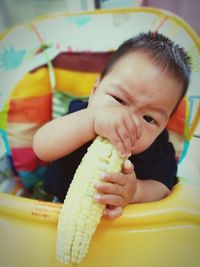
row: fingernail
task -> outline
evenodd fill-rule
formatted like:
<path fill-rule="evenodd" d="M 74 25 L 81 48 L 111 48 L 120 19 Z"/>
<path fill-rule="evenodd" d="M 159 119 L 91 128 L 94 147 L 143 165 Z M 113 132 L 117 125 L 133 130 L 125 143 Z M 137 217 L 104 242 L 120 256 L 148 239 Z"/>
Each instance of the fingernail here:
<path fill-rule="evenodd" d="M 108 212 L 105 208 L 104 213 L 104 215 L 107 216 L 108 214 Z"/>
<path fill-rule="evenodd" d="M 128 169 L 132 168 L 133 164 L 129 161 L 131 160 L 127 160 L 124 162 L 124 166 L 127 170 Z"/>
<path fill-rule="evenodd" d="M 120 155 L 122 158 L 126 158 L 128 156 L 124 153 L 120 153 Z"/>
<path fill-rule="evenodd" d="M 99 176 L 100 180 L 104 180 L 104 179 L 106 175 L 106 173 L 104 173 L 100 174 L 100 178 Z"/>
<path fill-rule="evenodd" d="M 101 200 L 100 199 L 100 195 L 99 194 L 95 194 L 94 199 L 97 201 Z"/>
<path fill-rule="evenodd" d="M 96 184 L 95 182 L 95 187 L 97 187 L 97 188 L 101 186 L 101 183 L 97 182 Z"/>

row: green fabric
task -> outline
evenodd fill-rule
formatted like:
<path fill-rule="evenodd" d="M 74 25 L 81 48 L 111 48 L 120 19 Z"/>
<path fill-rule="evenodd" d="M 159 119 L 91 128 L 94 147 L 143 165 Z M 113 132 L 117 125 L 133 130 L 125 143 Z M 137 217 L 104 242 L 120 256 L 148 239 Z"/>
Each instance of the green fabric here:
<path fill-rule="evenodd" d="M 74 96 L 66 93 L 63 93 L 55 89 L 54 93 L 53 94 L 52 111 L 52 117 L 55 118 L 62 116 L 68 112 L 69 106 L 71 101 L 75 99 L 77 99 L 78 98 Z M 80 99 L 85 100 L 86 100 L 89 98 L 81 97 L 80 98 Z"/>

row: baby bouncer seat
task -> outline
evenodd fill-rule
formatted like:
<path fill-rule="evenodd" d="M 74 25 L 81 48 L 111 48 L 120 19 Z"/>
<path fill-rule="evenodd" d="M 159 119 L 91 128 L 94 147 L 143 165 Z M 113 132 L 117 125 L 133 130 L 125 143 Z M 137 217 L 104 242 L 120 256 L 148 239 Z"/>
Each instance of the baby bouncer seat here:
<path fill-rule="evenodd" d="M 40 18 L 25 25 L 14 27 L 1 35 L 0 44 L 0 75 L 1 79 L 0 94 L 0 146 L 1 150 L 0 177 L 0 258 L 1 266 L 6 267 L 47 267 L 65 266 L 57 262 L 55 254 L 56 234 L 58 217 L 62 204 L 52 203 L 41 189 L 42 181 L 48 164 L 39 160 L 34 153 L 32 147 L 33 136 L 38 128 L 48 121 L 67 112 L 70 101 L 76 98 L 87 99 L 97 76 L 102 70 L 112 52 L 125 40 L 143 31 L 159 31 L 184 47 L 192 59 L 192 72 L 191 83 L 187 95 L 181 103 L 176 113 L 168 124 L 171 139 L 175 147 L 180 165 L 184 162 L 194 130 L 198 123 L 200 111 L 199 107 L 200 61 L 200 39 L 190 26 L 179 17 L 167 11 L 149 8 L 133 8 L 108 11 L 89 12 L 78 14 L 58 14 Z M 199 245 L 200 241 L 200 203 L 199 199 L 200 183 L 200 177 L 193 176 L 193 171 L 189 170 L 189 175 L 179 177 L 179 182 L 168 197 L 160 201 L 141 204 L 132 204 L 126 207 L 122 216 L 115 220 L 102 219 L 94 235 L 86 257 L 79 265 L 85 267 L 100 267 L 104 266 L 115 267 L 131 267 L 135 266 L 152 267 L 168 266 L 181 267 L 185 266 L 200 267 Z"/>

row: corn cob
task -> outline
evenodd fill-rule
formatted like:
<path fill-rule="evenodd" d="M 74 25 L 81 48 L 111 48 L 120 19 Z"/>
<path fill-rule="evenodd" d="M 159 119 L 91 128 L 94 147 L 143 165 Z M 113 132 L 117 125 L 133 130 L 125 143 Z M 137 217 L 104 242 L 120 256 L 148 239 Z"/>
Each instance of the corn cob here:
<path fill-rule="evenodd" d="M 94 185 L 99 179 L 101 173 L 112 172 L 120 172 L 122 167 L 123 161 L 115 147 L 106 139 L 98 136 L 91 145 L 86 153 L 77 169 L 66 196 L 59 216 L 57 232 L 57 240 L 56 249 L 57 259 L 62 263 L 80 263 L 87 253 L 90 241 L 103 214 L 105 206 L 94 201 L 94 196 L 96 192 Z"/>

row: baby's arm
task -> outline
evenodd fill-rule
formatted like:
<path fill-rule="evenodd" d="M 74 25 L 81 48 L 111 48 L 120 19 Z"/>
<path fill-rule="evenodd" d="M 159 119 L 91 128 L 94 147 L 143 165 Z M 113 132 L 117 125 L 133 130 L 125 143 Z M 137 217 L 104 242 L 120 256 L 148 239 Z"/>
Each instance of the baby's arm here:
<path fill-rule="evenodd" d="M 96 201 L 103 204 L 106 204 L 107 206 L 104 213 L 107 217 L 114 218 L 118 217 L 118 216 L 122 215 L 124 207 L 131 203 L 142 203 L 156 201 L 162 199 L 168 195 L 170 191 L 165 185 L 157 181 L 153 180 L 141 180 L 137 179 L 134 170 L 132 163 L 128 160 L 126 160 L 122 173 L 118 174 L 113 173 L 111 174 L 105 174 L 101 179 L 102 181 L 96 185 L 98 193 L 95 197 Z"/>
<path fill-rule="evenodd" d="M 89 141 L 93 140 L 98 135 L 108 138 L 117 148 L 122 155 L 130 155 L 133 147 L 137 138 L 139 138 L 141 134 L 141 126 L 136 117 L 128 109 L 119 107 L 99 107 L 95 108 L 88 108 L 63 116 L 48 123 L 39 129 L 34 138 L 33 145 L 34 150 L 38 157 L 45 161 L 52 161 L 67 155 L 83 145 Z"/>
<path fill-rule="evenodd" d="M 49 122 L 39 129 L 34 138 L 33 143 L 33 148 L 35 152 L 39 158 L 45 161 L 52 161 L 67 155 L 84 144 L 91 140 L 95 138 L 96 135 L 93 128 L 93 115 L 89 109 L 84 109 L 64 116 L 56 119 Z"/>

